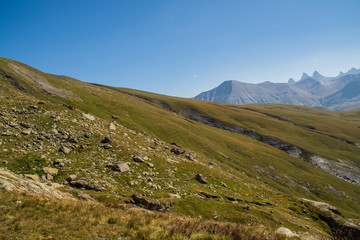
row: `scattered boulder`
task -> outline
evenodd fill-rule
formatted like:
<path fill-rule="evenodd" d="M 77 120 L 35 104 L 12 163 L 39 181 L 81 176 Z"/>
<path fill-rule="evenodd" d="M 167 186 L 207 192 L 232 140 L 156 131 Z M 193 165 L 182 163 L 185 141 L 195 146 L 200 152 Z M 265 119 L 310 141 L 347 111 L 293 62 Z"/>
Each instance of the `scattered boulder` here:
<path fill-rule="evenodd" d="M 64 167 L 66 163 L 67 164 L 71 162 L 70 161 L 65 159 L 56 159 L 54 162 L 54 166 L 57 167 Z"/>
<path fill-rule="evenodd" d="M 111 143 L 112 141 L 112 140 L 109 136 L 105 136 L 101 142 L 102 143 L 106 144 L 107 143 Z"/>
<path fill-rule="evenodd" d="M 186 152 L 178 147 L 173 147 L 171 150 L 171 152 L 175 154 L 176 155 L 184 154 Z"/>
<path fill-rule="evenodd" d="M 196 154 L 188 152 L 186 152 L 184 153 L 186 158 L 192 161 L 198 161 Z"/>
<path fill-rule="evenodd" d="M 79 143 L 79 140 L 73 137 L 69 136 L 68 139 L 69 142 L 72 143 L 76 144 Z"/>
<path fill-rule="evenodd" d="M 195 179 L 199 182 L 203 184 L 208 184 L 208 183 L 204 177 L 200 174 L 197 174 L 195 177 Z"/>
<path fill-rule="evenodd" d="M 85 138 L 89 138 L 93 135 L 89 132 L 86 132 L 84 135 Z"/>
<path fill-rule="evenodd" d="M 144 154 L 140 154 L 142 155 L 133 155 L 132 158 L 134 162 L 143 163 L 147 160 L 148 160 L 148 157 Z"/>
<path fill-rule="evenodd" d="M 217 197 L 219 196 L 215 195 L 209 193 L 203 192 L 201 192 L 199 193 L 209 199 L 214 199 L 219 198 Z"/>
<path fill-rule="evenodd" d="M 238 201 L 242 201 L 244 200 L 235 197 L 229 196 L 225 196 L 226 200 L 227 198 L 228 200 L 233 202 Z"/>
<path fill-rule="evenodd" d="M 227 188 L 227 185 L 225 183 L 221 182 L 220 185 L 223 187 Z"/>
<path fill-rule="evenodd" d="M 161 202 L 158 200 L 151 200 L 147 199 L 142 195 L 135 194 L 131 196 L 132 200 L 130 202 L 136 205 L 144 208 L 150 210 L 155 210 L 164 212 L 170 209 L 172 205 L 172 203 L 167 203 Z"/>
<path fill-rule="evenodd" d="M 113 120 L 114 119 L 117 119 L 120 118 L 116 115 L 112 115 Z"/>
<path fill-rule="evenodd" d="M 129 165 L 127 162 L 117 162 L 112 168 L 112 170 L 120 172 L 125 172 L 130 170 Z"/>
<path fill-rule="evenodd" d="M 109 149 L 113 147 L 109 144 L 107 143 L 106 143 L 101 146 L 105 149 Z"/>
<path fill-rule="evenodd" d="M 112 130 L 116 130 L 116 127 L 114 123 L 110 123 L 109 125 L 109 129 Z"/>
<path fill-rule="evenodd" d="M 58 174 L 58 169 L 55 168 L 45 167 L 43 168 L 42 169 L 45 174 L 50 174 L 48 175 L 54 176 Z"/>
<path fill-rule="evenodd" d="M 175 194 L 169 193 L 169 197 L 171 198 L 175 198 L 179 199 L 182 197 L 178 194 Z"/>
<path fill-rule="evenodd" d="M 70 186 L 78 188 L 83 188 L 89 190 L 101 191 L 105 191 L 107 189 L 105 188 L 106 184 L 105 183 L 91 178 L 86 178 L 84 177 L 77 180 L 73 180 L 69 182 Z"/>
<path fill-rule="evenodd" d="M 30 105 L 29 108 L 34 109 L 39 109 L 39 107 L 35 105 Z"/>
<path fill-rule="evenodd" d="M 63 104 L 63 106 L 71 110 L 75 110 L 75 107 L 72 105 Z"/>
<path fill-rule="evenodd" d="M 96 120 L 95 119 L 95 117 L 90 114 L 84 113 L 83 114 L 84 119 L 92 121 Z"/>
<path fill-rule="evenodd" d="M 20 125 L 21 126 L 27 129 L 30 129 L 34 127 L 35 126 L 29 123 L 21 122 Z"/>
<path fill-rule="evenodd" d="M 71 151 L 68 147 L 62 146 L 59 148 L 59 151 L 65 154 L 69 154 Z"/>
<path fill-rule="evenodd" d="M 276 232 L 278 234 L 283 235 L 287 237 L 298 237 L 298 234 L 293 233 L 292 231 L 287 228 L 283 227 L 281 227 L 277 229 Z"/>
<path fill-rule="evenodd" d="M 67 179 L 68 182 L 70 182 L 76 179 L 77 177 L 77 175 L 73 174 L 71 175 L 69 175 L 69 177 Z"/>
<path fill-rule="evenodd" d="M 31 129 L 26 129 L 22 131 L 21 130 L 21 135 L 30 135 L 31 133 Z"/>
<path fill-rule="evenodd" d="M 150 168 L 154 168 L 155 167 L 154 164 L 147 162 L 146 165 Z"/>

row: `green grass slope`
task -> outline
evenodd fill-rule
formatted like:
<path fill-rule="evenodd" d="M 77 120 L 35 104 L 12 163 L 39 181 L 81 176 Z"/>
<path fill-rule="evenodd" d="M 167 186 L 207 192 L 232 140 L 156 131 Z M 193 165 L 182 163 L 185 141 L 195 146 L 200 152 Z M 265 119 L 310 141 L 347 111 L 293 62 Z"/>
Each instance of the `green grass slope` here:
<path fill-rule="evenodd" d="M 264 226 L 271 229 L 283 225 L 300 232 L 310 231 L 327 237 L 330 231 L 319 218 L 314 216 L 299 199 L 304 198 L 327 202 L 337 207 L 349 218 L 360 218 L 360 187 L 345 181 L 308 163 L 306 156 L 316 155 L 352 166 L 356 169 L 360 167 L 360 149 L 356 145 L 360 140 L 360 111 L 344 112 L 326 111 L 307 107 L 265 104 L 239 106 L 172 97 L 128 89 L 96 85 L 63 76 L 47 74 L 16 61 L 0 58 L 0 88 L 2 119 L 1 132 L 13 132 L 8 136 L 2 135 L 0 157 L 8 162 L 6 167 L 17 173 L 29 173 L 43 175 L 42 167 L 52 167 L 52 161 L 58 158 L 68 159 L 71 163 L 59 169 L 59 174 L 51 181 L 65 184 L 65 190 L 75 194 L 77 190 L 67 185 L 66 180 L 69 175 L 76 174 L 81 177 L 93 178 L 107 183 L 106 192 L 85 191 L 101 202 L 121 202 L 128 200 L 133 193 L 144 193 L 147 197 L 167 202 L 175 202 L 171 210 L 181 215 Z M 306 153 L 303 158 L 293 157 L 283 151 L 261 141 L 258 137 L 254 138 L 197 121 L 199 117 L 227 126 L 238 127 L 262 136 L 270 136 L 302 149 Z M 38 133 L 48 133 L 56 128 L 67 135 L 51 141 L 35 139 L 35 135 L 21 135 L 21 128 L 11 127 L 11 123 L 31 122 L 36 128 Z M 114 163 L 114 159 L 129 162 L 131 171 L 119 174 L 114 173 L 106 166 Z M 196 153 L 198 161 L 190 161 L 182 155 L 174 155 L 170 150 L 173 142 L 190 152 Z M 132 155 L 145 154 L 149 156 L 154 168 L 132 162 Z M 45 102 L 29 114 L 21 114 L 14 117 L 15 110 L 28 109 L 40 101 Z M 100 140 L 108 134 L 113 140 L 109 149 L 102 148 Z M 201 184 L 194 179 L 199 172 L 207 178 L 209 184 Z M 64 144 L 73 150 L 67 154 L 59 153 L 58 148 Z M 84 112 L 95 116 L 95 121 L 84 118 Z M 83 136 L 90 129 L 93 137 L 86 140 Z M 77 143 L 68 143 L 69 135 L 78 139 Z M 169 193 L 181 195 L 179 199 L 169 199 Z M 31 151 L 20 151 L 28 144 L 32 145 Z M 37 141 L 43 142 L 42 149 L 35 148 Z M 75 110 L 70 110 L 62 104 L 75 106 Z M 116 130 L 108 128 L 111 123 L 116 126 Z M 206 197 L 206 194 L 216 196 L 216 198 Z"/>

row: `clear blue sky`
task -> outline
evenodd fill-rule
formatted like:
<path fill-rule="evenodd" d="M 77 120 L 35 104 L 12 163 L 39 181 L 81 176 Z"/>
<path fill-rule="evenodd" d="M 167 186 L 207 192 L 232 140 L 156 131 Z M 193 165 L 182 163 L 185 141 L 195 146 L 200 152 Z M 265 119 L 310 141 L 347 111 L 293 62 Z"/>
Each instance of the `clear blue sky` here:
<path fill-rule="evenodd" d="M 236 80 L 253 83 L 266 81 L 285 82 L 291 77 L 299 79 L 304 71 L 310 74 L 316 70 L 325 75 L 337 75 L 339 71 L 346 71 L 352 67 L 360 68 L 360 0 L 255 0 L 251 1 L 211 0 L 120 0 L 116 1 L 66 0 L 21 1 L 13 0 L 0 0 L 0 56 L 20 61 L 37 68 L 45 72 L 70 76 L 84 81 L 137 89 L 182 97 L 192 97 L 201 92 L 215 87 L 225 80 Z"/>

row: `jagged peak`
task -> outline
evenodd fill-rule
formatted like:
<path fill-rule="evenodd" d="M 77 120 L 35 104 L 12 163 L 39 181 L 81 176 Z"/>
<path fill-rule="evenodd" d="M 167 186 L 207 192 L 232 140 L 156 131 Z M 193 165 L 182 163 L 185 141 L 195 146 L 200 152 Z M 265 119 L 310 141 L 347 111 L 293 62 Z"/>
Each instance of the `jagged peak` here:
<path fill-rule="evenodd" d="M 316 78 L 321 77 L 319 78 L 325 77 L 318 72 L 319 71 L 314 71 L 313 75 L 311 76 L 314 78 Z"/>
<path fill-rule="evenodd" d="M 295 83 L 295 80 L 293 78 L 289 78 L 288 83 L 291 84 L 291 83 Z"/>
<path fill-rule="evenodd" d="M 303 80 L 307 78 L 310 78 L 310 76 L 304 72 L 300 80 Z"/>

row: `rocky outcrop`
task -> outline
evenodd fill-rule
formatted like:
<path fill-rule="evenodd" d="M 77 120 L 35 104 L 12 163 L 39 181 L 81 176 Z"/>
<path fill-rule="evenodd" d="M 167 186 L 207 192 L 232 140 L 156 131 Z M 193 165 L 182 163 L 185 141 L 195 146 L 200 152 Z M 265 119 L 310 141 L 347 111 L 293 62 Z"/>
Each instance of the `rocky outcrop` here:
<path fill-rule="evenodd" d="M 173 204 L 172 203 L 168 203 L 162 202 L 158 200 L 152 200 L 146 199 L 144 195 L 135 194 L 131 196 L 132 200 L 130 202 L 136 205 L 144 208 L 150 210 L 155 210 L 164 212 L 165 211 L 169 210 Z"/>
<path fill-rule="evenodd" d="M 199 182 L 203 184 L 208 184 L 208 182 L 205 178 L 205 176 L 204 178 L 201 174 L 197 174 L 195 177 L 195 179 Z"/>
<path fill-rule="evenodd" d="M 148 160 L 148 158 L 145 154 L 141 154 L 139 155 L 133 155 L 132 157 L 133 161 L 139 163 L 143 163 Z"/>
<path fill-rule="evenodd" d="M 289 229 L 284 227 L 281 227 L 277 229 L 276 232 L 278 234 L 283 235 L 287 237 L 298 237 L 298 235 L 294 233 Z"/>
<path fill-rule="evenodd" d="M 304 203 L 308 205 L 309 207 L 314 209 L 313 213 L 314 212 L 318 214 L 319 218 L 327 223 L 331 229 L 334 239 L 355 240 L 360 239 L 360 226 L 354 224 L 345 219 L 339 210 L 335 207 L 327 203 L 314 201 L 306 199 L 302 199 Z"/>
<path fill-rule="evenodd" d="M 89 190 L 101 191 L 105 191 L 106 189 L 106 183 L 90 178 L 86 178 L 84 177 L 77 180 L 73 180 L 69 182 L 70 186 L 78 188 L 83 188 Z"/>
<path fill-rule="evenodd" d="M 127 162 L 117 162 L 112 168 L 112 170 L 120 172 L 125 172 L 130 170 L 129 165 Z"/>
<path fill-rule="evenodd" d="M 8 191 L 18 191 L 38 194 L 43 195 L 48 197 L 52 197 L 60 199 L 67 198 L 74 198 L 70 194 L 62 192 L 57 189 L 63 186 L 55 183 L 47 182 L 40 182 L 39 177 L 36 175 L 33 175 L 37 177 L 31 178 L 23 176 L 13 173 L 6 169 L 0 167 L 0 189 Z"/>

